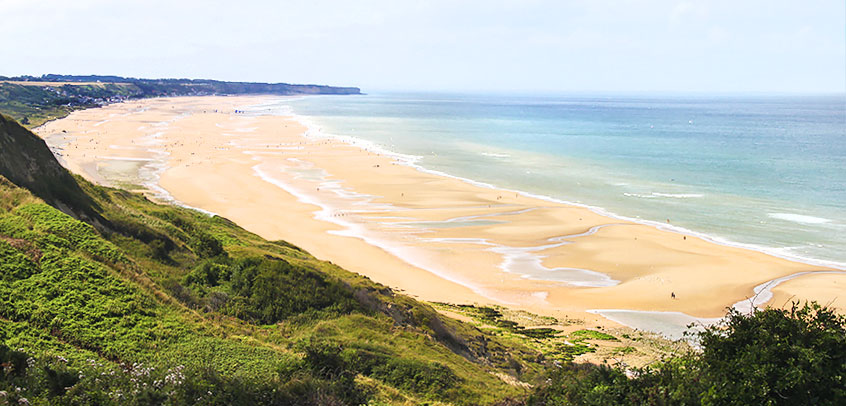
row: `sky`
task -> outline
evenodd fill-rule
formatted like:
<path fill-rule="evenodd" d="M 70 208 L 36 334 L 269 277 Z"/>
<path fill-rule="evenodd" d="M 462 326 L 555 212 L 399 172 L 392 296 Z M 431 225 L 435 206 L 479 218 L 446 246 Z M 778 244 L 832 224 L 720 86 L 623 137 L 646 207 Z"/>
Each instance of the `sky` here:
<path fill-rule="evenodd" d="M 657 0 L 533 0 L 511 1 L 409 0 L 309 1 L 191 0 L 0 0 L 0 38 L 4 38 L 0 75 L 101 74 L 151 78 L 205 78 L 221 80 L 328 84 L 360 87 L 365 91 L 396 90 L 538 92 L 803 92 L 846 92 L 846 3 L 842 0 L 719 0 L 685 1 Z"/>

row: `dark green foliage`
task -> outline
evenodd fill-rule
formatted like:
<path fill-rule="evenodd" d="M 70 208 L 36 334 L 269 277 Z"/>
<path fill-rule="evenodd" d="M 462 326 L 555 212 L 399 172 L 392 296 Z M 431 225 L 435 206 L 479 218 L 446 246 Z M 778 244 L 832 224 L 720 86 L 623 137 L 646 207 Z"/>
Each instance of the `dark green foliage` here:
<path fill-rule="evenodd" d="M 550 328 L 532 328 L 528 329 L 524 328 L 523 329 L 519 329 L 518 333 L 527 337 L 531 338 L 540 339 L 552 337 L 558 334 L 558 330 Z"/>
<path fill-rule="evenodd" d="M 66 394 L 67 389 L 72 387 L 78 383 L 80 379 L 78 373 L 71 371 L 56 369 L 46 365 L 42 367 L 45 374 L 48 388 L 48 397 L 52 398 Z"/>
<path fill-rule="evenodd" d="M 5 380 L 14 377 L 19 377 L 25 375 L 28 365 L 27 361 L 28 357 L 24 352 L 15 351 L 4 345 L 0 345 L 0 365 L 3 365 L 0 369 L 0 376 Z"/>
<path fill-rule="evenodd" d="M 843 404 L 846 400 L 846 317 L 815 304 L 799 306 L 795 302 L 790 309 L 768 309 L 755 312 L 750 318 L 732 310 L 723 325 L 708 329 L 700 336 L 703 352 L 700 358 L 707 388 L 702 401 L 711 404 Z"/>
<path fill-rule="evenodd" d="M 846 401 L 846 317 L 816 304 L 794 305 L 789 309 L 764 309 L 747 315 L 731 310 L 724 322 L 708 328 L 699 335 L 702 351 L 672 358 L 652 367 L 632 370 L 633 378 L 628 378 L 623 371 L 609 367 L 567 364 L 550 375 L 548 383 L 538 388 L 528 401 L 529 405 L 594 405 L 617 404 L 648 405 L 842 405 Z"/>
<path fill-rule="evenodd" d="M 553 337 L 559 334 L 557 330 L 543 327 L 539 328 L 526 328 L 513 321 L 505 319 L 500 311 L 492 307 L 482 306 L 478 307 L 471 305 L 457 305 L 458 307 L 468 311 L 474 312 L 479 319 L 494 326 L 504 329 L 512 333 L 521 335 L 530 338 L 539 340 Z"/>
<path fill-rule="evenodd" d="M 161 262 L 169 262 L 168 254 L 169 252 L 168 246 L 166 242 L 162 240 L 157 239 L 149 242 L 150 252 L 150 257 Z"/>
<path fill-rule="evenodd" d="M 344 348 L 340 345 L 329 342 L 309 341 L 301 345 L 306 354 L 302 365 L 288 366 L 279 372 L 285 377 L 291 376 L 291 371 L 304 366 L 310 369 L 318 376 L 348 385 L 353 385 L 351 379 L 358 373 L 378 379 L 400 389 L 407 390 L 419 395 L 431 398 L 441 398 L 446 392 L 455 388 L 462 381 L 449 367 L 437 362 L 424 362 L 413 359 L 397 357 L 387 349 L 368 345 L 363 348 Z M 355 386 L 348 386 L 349 390 L 354 390 Z"/>
<path fill-rule="evenodd" d="M 347 404 L 359 404 L 366 401 L 367 395 L 362 389 L 357 386 L 354 380 L 356 373 L 352 366 L 347 364 L 346 360 L 341 355 L 341 350 L 338 346 L 327 343 L 310 342 L 304 346 L 305 356 L 303 360 L 305 368 L 311 371 L 313 375 L 332 383 L 327 389 L 331 395 Z"/>
<path fill-rule="evenodd" d="M 194 237 L 191 241 L 191 249 L 201 258 L 209 258 L 224 254 L 223 246 L 216 238 L 200 230 L 193 230 Z"/>
<path fill-rule="evenodd" d="M 206 306 L 247 321 L 263 324 L 277 323 L 295 315 L 306 313 L 335 314 L 346 314 L 359 308 L 349 288 L 327 276 L 295 266 L 282 259 L 274 257 L 249 257 L 235 260 L 219 258 L 203 262 L 183 278 L 184 285 L 192 291 L 187 296 L 204 302 Z"/>
<path fill-rule="evenodd" d="M 329 309 L 338 313 L 347 313 L 356 308 L 351 292 L 336 282 L 328 280 L 325 276 L 296 267 L 281 259 L 255 258 L 246 258 L 236 265 L 231 277 L 231 288 L 234 295 L 246 298 L 248 306 L 231 310 L 235 316 L 250 318 L 265 324 L 278 322 L 294 314 L 312 310 Z"/>
<path fill-rule="evenodd" d="M 420 394 L 435 395 L 456 386 L 459 381 L 458 377 L 447 367 L 436 362 L 428 363 L 410 359 L 400 358 L 388 358 L 386 362 L 373 368 L 371 376 L 378 378 L 399 388 L 406 389 Z"/>
<path fill-rule="evenodd" d="M 233 266 L 224 263 L 220 263 L 212 261 L 204 261 L 183 278 L 183 283 L 188 286 L 197 285 L 200 287 L 213 287 L 218 286 L 221 282 L 229 280 L 231 271 Z"/>

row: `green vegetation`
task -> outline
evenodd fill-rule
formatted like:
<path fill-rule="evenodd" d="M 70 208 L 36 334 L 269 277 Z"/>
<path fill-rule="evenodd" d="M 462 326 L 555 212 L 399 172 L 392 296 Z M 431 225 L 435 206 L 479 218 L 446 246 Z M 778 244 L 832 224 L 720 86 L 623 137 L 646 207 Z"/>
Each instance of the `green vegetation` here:
<path fill-rule="evenodd" d="M 560 332 L 552 328 L 540 327 L 527 328 L 516 321 L 504 316 L 502 312 L 505 308 L 499 307 L 483 306 L 479 307 L 472 305 L 455 305 L 444 303 L 432 303 L 438 308 L 455 312 L 473 318 L 482 326 L 493 327 L 494 331 L 506 332 L 524 337 L 537 339 L 552 338 Z M 535 319 L 548 324 L 555 324 L 558 322 L 554 318 L 532 315 Z M 525 315 L 530 315 L 526 312 L 521 312 Z"/>
<path fill-rule="evenodd" d="M 39 77 L 25 76 L 8 78 L 0 77 L 0 113 L 7 114 L 29 128 L 34 128 L 53 118 L 63 117 L 75 110 L 100 106 L 110 103 L 139 98 L 169 96 L 233 95 L 240 94 L 274 94 L 281 95 L 304 94 L 360 94 L 360 89 L 352 87 L 336 87 L 313 85 L 299 85 L 280 83 L 227 82 L 210 80 L 170 79 L 141 79 L 112 76 L 82 76 L 49 74 Z"/>
<path fill-rule="evenodd" d="M 558 329 L 544 326 L 562 326 L 560 322 L 554 318 L 538 316 L 527 312 L 510 310 L 502 307 L 491 306 L 458 305 L 443 303 L 432 303 L 436 308 L 446 312 L 454 313 L 471 319 L 473 324 L 479 329 L 492 335 L 498 336 L 507 341 L 534 349 L 543 354 L 551 361 L 566 362 L 572 361 L 578 356 L 597 351 L 597 347 L 587 340 L 599 340 L 618 341 L 616 337 L 609 334 L 591 330 L 578 330 L 568 334 Z"/>
<path fill-rule="evenodd" d="M 578 339 L 582 340 L 584 339 L 603 340 L 618 341 L 617 338 L 609 334 L 593 330 L 578 330 L 570 333 L 570 337 L 574 339 Z"/>
<path fill-rule="evenodd" d="M 627 346 L 623 347 L 618 347 L 613 350 L 614 354 L 617 355 L 624 355 L 634 353 L 637 351 L 636 348 L 630 346 Z"/>
<path fill-rule="evenodd" d="M 815 304 L 794 305 L 789 309 L 765 309 L 747 315 L 732 311 L 722 323 L 708 328 L 700 335 L 701 351 L 693 351 L 648 367 L 626 371 L 604 366 L 566 365 L 552 372 L 546 384 L 538 388 L 528 401 L 528 405 L 599 405 L 622 404 L 657 405 L 840 405 L 846 403 L 846 317 Z"/>
<path fill-rule="evenodd" d="M 51 119 L 65 116 L 74 110 L 98 106 L 108 103 L 134 98 L 145 97 L 141 88 L 128 83 L 108 83 L 100 85 L 89 84 L 83 85 L 72 85 L 59 83 L 55 85 L 29 85 L 14 83 L 0 82 L 0 112 L 7 114 L 30 128 L 38 126 Z"/>

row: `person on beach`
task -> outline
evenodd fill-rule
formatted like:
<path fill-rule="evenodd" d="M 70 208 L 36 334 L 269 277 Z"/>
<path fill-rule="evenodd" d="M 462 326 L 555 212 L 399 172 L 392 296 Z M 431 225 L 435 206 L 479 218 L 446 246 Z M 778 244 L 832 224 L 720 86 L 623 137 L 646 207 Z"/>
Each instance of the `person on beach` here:
<path fill-rule="evenodd" d="M 671 298 L 674 299 L 676 298 L 675 294 L 673 293 L 675 292 L 671 292 Z"/>

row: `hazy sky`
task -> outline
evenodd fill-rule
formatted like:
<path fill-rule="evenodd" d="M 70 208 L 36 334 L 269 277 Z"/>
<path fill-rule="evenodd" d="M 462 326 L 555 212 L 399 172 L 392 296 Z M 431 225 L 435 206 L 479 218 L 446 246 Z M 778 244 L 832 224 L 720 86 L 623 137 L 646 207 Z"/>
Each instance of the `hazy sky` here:
<path fill-rule="evenodd" d="M 690 1 L 651 0 L 517 1 L 494 0 L 474 1 L 411 1 L 389 0 L 351 1 L 147 0 L 0 0 L 0 38 L 4 39 L 0 75 L 58 73 L 81 74 L 111 74 L 139 77 L 183 77 L 231 80 L 352 85 L 368 90 L 634 91 L 801 92 L 846 92 L 846 6 L 844 0 L 712 0 Z"/>

